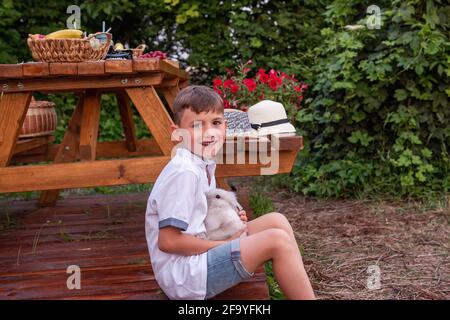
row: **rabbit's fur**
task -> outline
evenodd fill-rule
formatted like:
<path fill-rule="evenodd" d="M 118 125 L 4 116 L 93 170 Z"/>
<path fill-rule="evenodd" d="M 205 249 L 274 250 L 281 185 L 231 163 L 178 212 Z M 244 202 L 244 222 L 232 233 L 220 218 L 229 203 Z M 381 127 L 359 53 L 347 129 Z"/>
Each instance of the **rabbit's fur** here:
<path fill-rule="evenodd" d="M 205 221 L 205 225 L 207 233 L 207 239 L 212 240 L 224 240 L 230 237 L 237 232 L 245 228 L 244 222 L 240 219 L 238 214 L 239 210 L 242 210 L 242 206 L 237 201 L 235 193 L 223 189 L 215 188 L 207 192 L 206 194 L 208 206 L 208 212 Z"/>

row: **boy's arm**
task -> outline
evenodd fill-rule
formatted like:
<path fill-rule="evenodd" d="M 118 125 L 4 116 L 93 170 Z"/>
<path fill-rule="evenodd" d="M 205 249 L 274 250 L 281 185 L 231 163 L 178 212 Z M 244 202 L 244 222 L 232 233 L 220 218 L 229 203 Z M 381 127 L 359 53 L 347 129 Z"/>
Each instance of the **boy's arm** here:
<path fill-rule="evenodd" d="M 169 253 L 188 256 L 191 255 L 200 254 L 206 252 L 210 249 L 217 246 L 225 243 L 239 237 L 242 232 L 246 231 L 246 229 L 235 234 L 231 237 L 225 240 L 217 241 L 201 239 L 196 237 L 189 234 L 182 233 L 180 229 L 173 227 L 169 226 L 160 229 L 159 234 L 158 245 L 160 250 L 164 252 Z"/>

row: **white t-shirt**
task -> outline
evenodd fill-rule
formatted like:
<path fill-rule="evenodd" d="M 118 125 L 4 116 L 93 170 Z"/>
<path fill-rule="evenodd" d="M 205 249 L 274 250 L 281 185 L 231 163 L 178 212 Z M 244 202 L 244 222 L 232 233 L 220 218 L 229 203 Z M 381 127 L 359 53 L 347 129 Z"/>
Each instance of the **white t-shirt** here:
<path fill-rule="evenodd" d="M 204 223 L 207 213 L 207 202 L 205 193 L 211 188 L 216 188 L 215 174 L 216 164 L 213 160 L 203 159 L 184 147 L 179 147 L 175 154 L 161 172 L 154 184 L 147 203 L 146 217 L 145 222 L 146 236 L 152 267 L 158 284 L 170 299 L 204 299 L 206 295 L 207 269 L 207 252 L 190 256 L 185 256 L 166 253 L 158 249 L 159 229 L 165 226 L 173 226 L 181 229 L 183 233 L 194 235 L 206 235 L 206 229 Z M 211 179 L 211 185 L 208 185 L 207 169 Z"/>

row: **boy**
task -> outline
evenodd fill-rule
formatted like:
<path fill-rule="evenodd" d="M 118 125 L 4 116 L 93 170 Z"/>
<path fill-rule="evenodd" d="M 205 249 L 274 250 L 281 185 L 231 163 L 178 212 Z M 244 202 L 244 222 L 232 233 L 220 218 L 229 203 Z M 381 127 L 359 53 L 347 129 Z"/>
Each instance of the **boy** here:
<path fill-rule="evenodd" d="M 246 233 L 242 231 L 223 241 L 204 240 L 200 237 L 206 233 L 204 222 L 207 212 L 206 191 L 217 186 L 214 175 L 216 164 L 213 159 L 224 142 L 226 127 L 223 111 L 223 102 L 219 95 L 210 88 L 203 86 L 189 86 L 178 93 L 173 106 L 174 120 L 175 124 L 171 126 L 172 136 L 180 142 L 175 154 L 157 178 L 147 203 L 146 220 L 146 236 L 153 269 L 157 282 L 170 299 L 208 299 L 252 276 L 255 270 L 268 260 L 273 260 L 273 270 L 282 290 L 288 299 L 314 299 L 314 294 L 304 267 L 292 229 L 287 219 L 279 213 L 270 213 L 247 223 L 245 211 L 240 211 L 240 217 L 247 225 Z"/>

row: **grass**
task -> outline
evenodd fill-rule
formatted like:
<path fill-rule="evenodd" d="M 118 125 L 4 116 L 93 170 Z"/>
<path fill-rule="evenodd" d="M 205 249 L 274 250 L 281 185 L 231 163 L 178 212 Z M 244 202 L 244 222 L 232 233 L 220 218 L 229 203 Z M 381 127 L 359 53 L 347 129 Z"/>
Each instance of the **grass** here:
<path fill-rule="evenodd" d="M 4 216 L 4 220 L 3 218 L 1 222 L 0 220 L 0 234 L 4 232 L 6 232 L 12 228 L 16 225 L 16 221 L 12 218 L 11 217 L 9 213 L 10 208 L 9 207 L 9 203 L 6 203 L 5 211 Z"/>

